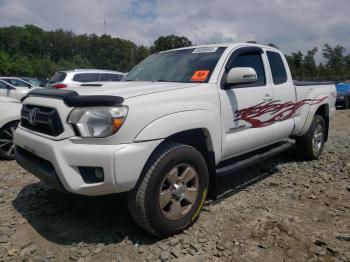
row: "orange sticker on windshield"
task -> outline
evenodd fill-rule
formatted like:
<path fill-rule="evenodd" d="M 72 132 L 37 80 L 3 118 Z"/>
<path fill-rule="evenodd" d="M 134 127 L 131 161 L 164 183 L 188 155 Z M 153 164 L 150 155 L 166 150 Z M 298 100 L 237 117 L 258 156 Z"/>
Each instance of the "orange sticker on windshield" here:
<path fill-rule="evenodd" d="M 208 70 L 198 70 L 197 72 L 196 70 L 191 79 L 191 81 L 196 82 L 196 81 L 200 82 L 204 82 L 207 78 L 207 75 L 208 77 L 210 71 Z"/>

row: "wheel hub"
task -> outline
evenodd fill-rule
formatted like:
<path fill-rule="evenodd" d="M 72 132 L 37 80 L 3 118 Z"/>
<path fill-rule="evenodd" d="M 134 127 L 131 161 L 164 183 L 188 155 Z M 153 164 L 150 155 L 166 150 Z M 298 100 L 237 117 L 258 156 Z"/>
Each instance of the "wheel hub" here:
<path fill-rule="evenodd" d="M 181 201 L 184 197 L 186 188 L 187 187 L 181 184 L 180 185 L 178 184 L 174 184 L 173 188 L 173 192 L 172 193 L 173 199 L 177 200 L 175 201 Z"/>
<path fill-rule="evenodd" d="M 197 172 L 194 167 L 188 164 L 180 164 L 171 169 L 166 175 L 161 185 L 160 193 L 159 198 L 159 204 L 163 215 L 169 219 L 173 220 L 177 220 L 182 218 L 191 211 L 192 208 L 196 201 L 198 193 L 199 187 L 199 177 Z"/>
<path fill-rule="evenodd" d="M 321 148 L 323 143 L 324 137 L 322 126 L 319 123 L 315 128 L 312 141 L 313 150 L 316 154 Z"/>

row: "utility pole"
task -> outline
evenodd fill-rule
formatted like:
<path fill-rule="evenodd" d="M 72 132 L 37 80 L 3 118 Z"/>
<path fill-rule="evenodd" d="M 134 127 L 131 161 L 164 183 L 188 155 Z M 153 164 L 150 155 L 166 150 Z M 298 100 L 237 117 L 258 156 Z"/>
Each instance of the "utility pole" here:
<path fill-rule="evenodd" d="M 104 21 L 104 34 L 107 35 L 106 22 L 105 18 Z"/>

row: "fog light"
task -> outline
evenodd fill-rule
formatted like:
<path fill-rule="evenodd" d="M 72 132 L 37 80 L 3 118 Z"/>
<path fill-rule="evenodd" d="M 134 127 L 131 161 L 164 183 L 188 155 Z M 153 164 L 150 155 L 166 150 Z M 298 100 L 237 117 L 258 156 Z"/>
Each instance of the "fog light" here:
<path fill-rule="evenodd" d="M 102 167 L 80 167 L 78 168 L 82 178 L 83 179 L 85 183 L 90 184 L 95 183 L 99 183 L 104 181 L 104 171 Z"/>
<path fill-rule="evenodd" d="M 102 180 L 103 180 L 104 176 L 104 173 L 102 168 L 99 167 L 94 169 L 94 173 L 97 179 Z"/>

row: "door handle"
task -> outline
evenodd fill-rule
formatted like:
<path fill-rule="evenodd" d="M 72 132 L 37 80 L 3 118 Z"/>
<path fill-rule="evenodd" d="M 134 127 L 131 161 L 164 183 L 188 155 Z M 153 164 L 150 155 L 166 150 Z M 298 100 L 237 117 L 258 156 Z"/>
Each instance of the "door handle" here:
<path fill-rule="evenodd" d="M 269 102 L 273 100 L 270 94 L 265 94 L 265 97 L 263 99 L 264 102 Z"/>
<path fill-rule="evenodd" d="M 264 98 L 263 101 L 266 102 L 271 102 L 272 100 L 272 98 Z"/>

